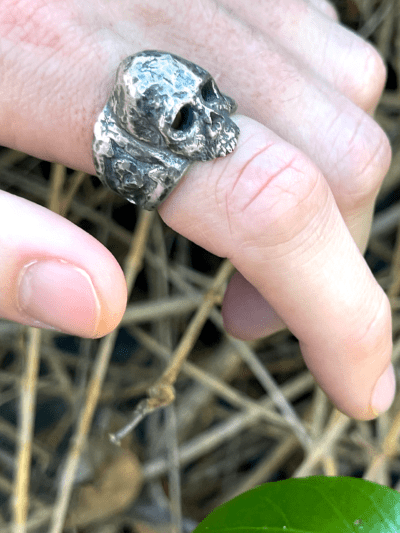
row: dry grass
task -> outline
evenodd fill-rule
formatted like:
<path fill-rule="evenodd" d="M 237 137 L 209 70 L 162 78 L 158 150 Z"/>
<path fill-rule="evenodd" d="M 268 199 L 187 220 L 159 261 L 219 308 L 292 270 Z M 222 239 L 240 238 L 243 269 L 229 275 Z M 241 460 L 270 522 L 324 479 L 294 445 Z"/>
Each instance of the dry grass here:
<path fill-rule="evenodd" d="M 335 410 L 307 371 L 294 338 L 287 331 L 250 344 L 229 338 L 223 330 L 219 304 L 232 266 L 199 249 L 167 228 L 156 214 L 142 213 L 102 188 L 95 178 L 12 151 L 0 151 L 0 180 L 3 188 L 61 213 L 103 242 L 124 266 L 130 292 L 127 310 L 119 329 L 99 342 L 73 338 L 53 332 L 30 329 L 0 320 L 0 532 L 47 531 L 58 533 L 65 529 L 82 533 L 121 533 L 190 532 L 206 513 L 222 502 L 265 481 L 312 474 L 360 476 L 400 489 L 400 462 L 398 438 L 400 430 L 400 394 L 387 414 L 372 422 L 356 422 Z M 367 258 L 380 284 L 389 296 L 393 307 L 394 365 L 399 371 L 400 337 L 400 128 L 400 5 L 397 0 L 359 0 L 357 5 L 345 0 L 337 0 L 344 21 L 375 43 L 389 66 L 389 82 L 376 116 L 388 135 L 393 146 L 393 163 L 379 197 Z M 139 404 L 141 424 L 124 438 L 120 448 L 110 443 L 107 437 L 128 422 Z M 175 402 L 146 416 L 156 406 L 152 398 L 165 405 L 175 396 Z"/>

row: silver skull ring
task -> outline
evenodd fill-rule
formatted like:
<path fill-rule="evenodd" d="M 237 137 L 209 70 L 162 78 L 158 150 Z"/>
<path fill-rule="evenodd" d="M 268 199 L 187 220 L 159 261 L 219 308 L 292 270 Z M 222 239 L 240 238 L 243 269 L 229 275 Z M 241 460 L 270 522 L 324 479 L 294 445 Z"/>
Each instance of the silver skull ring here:
<path fill-rule="evenodd" d="M 104 184 L 131 202 L 149 210 L 155 209 L 175 187 L 193 161 L 209 161 L 226 155 L 234 150 L 238 142 L 239 128 L 230 118 L 237 108 L 235 101 L 220 92 L 214 80 L 207 71 L 193 63 L 170 53 L 155 51 L 142 51 L 123 60 L 119 66 L 111 96 L 94 125 L 93 156 L 97 175 Z"/>

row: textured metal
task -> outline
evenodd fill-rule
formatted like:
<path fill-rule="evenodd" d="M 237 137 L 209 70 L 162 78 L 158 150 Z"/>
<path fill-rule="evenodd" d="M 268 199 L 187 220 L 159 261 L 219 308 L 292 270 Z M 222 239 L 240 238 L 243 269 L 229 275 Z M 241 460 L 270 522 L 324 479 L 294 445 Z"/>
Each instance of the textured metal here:
<path fill-rule="evenodd" d="M 96 122 L 94 129 L 93 154 L 96 171 L 102 182 L 129 201 L 149 210 L 156 208 L 173 189 L 193 161 L 205 161 L 227 155 L 236 147 L 240 128 L 228 117 L 237 110 L 233 99 L 221 93 L 211 75 L 199 66 L 172 54 L 158 51 L 143 51 L 122 61 L 118 69 L 112 94 Z"/>

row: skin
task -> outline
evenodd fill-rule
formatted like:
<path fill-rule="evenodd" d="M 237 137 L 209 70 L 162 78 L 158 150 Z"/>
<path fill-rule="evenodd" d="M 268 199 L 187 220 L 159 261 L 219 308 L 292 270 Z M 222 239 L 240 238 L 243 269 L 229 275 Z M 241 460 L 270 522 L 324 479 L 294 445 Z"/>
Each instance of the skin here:
<path fill-rule="evenodd" d="M 108 97 L 119 61 L 142 49 L 167 50 L 198 63 L 214 76 L 221 90 L 238 101 L 240 115 L 234 117 L 241 129 L 239 144 L 231 156 L 193 166 L 158 211 L 169 226 L 211 252 L 230 259 L 238 270 L 228 286 L 223 307 L 226 330 L 238 338 L 249 339 L 265 336 L 287 326 L 299 340 L 304 358 L 314 377 L 340 410 L 360 420 L 376 417 L 370 403 L 374 386 L 391 361 L 391 319 L 389 302 L 363 260 L 376 196 L 390 163 L 391 153 L 388 139 L 372 117 L 385 83 L 385 67 L 379 55 L 371 46 L 339 24 L 334 8 L 324 0 L 256 0 L 250 3 L 239 0 L 169 0 L 85 0 L 0 0 L 0 144 L 94 174 L 91 150 L 93 125 Z M 63 218 L 25 200 L 0 191 L 0 316 L 24 324 L 50 326 L 87 337 L 101 337 L 117 327 L 126 306 L 126 287 L 122 271 L 113 257 L 100 243 Z M 56 306 L 50 322 L 27 316 L 26 297 L 35 308 L 46 295 L 40 283 L 29 285 L 28 293 L 21 297 L 23 272 L 33 275 L 38 261 L 56 276 L 60 265 L 71 265 L 73 275 L 83 274 L 96 296 L 82 290 L 80 297 L 89 310 L 85 315 L 79 306 L 71 308 L 65 317 Z M 58 285 L 58 299 L 69 302 L 73 289 L 64 281 Z M 391 394 L 380 409 L 390 407 Z"/>

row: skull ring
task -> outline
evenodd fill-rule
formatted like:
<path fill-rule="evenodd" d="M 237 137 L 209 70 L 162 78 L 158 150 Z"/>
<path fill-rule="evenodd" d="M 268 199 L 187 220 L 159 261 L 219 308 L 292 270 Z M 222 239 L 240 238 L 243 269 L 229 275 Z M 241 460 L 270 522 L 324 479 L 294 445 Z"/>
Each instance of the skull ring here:
<path fill-rule="evenodd" d="M 112 93 L 106 105 L 95 123 L 93 145 L 93 157 L 97 174 L 101 181 L 129 201 L 148 210 L 156 208 L 174 188 L 193 161 L 208 161 L 231 153 L 237 144 L 240 129 L 229 117 L 237 108 L 235 101 L 220 92 L 214 80 L 207 71 L 193 63 L 170 53 L 155 51 L 142 51 L 123 60 L 118 69 Z"/>

